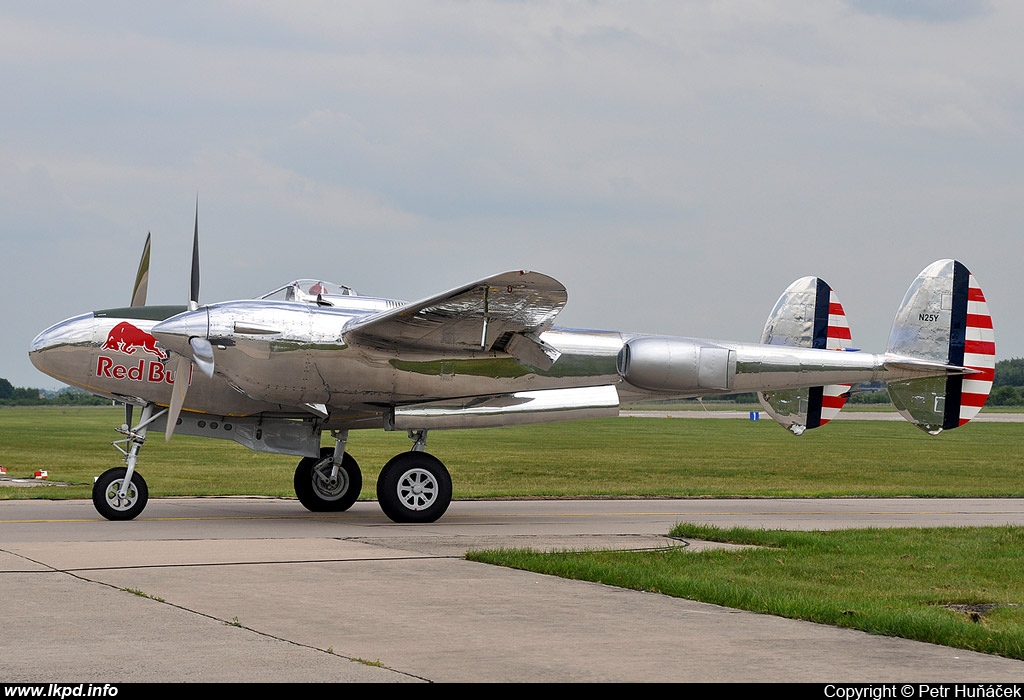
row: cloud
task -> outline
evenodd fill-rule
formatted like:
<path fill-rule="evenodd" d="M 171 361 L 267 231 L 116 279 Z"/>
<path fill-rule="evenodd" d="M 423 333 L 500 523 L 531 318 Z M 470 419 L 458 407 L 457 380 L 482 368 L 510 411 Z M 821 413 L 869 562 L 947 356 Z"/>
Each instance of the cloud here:
<path fill-rule="evenodd" d="M 12 272 L 0 284 L 8 298 L 37 286 L 41 269 L 54 273 L 74 294 L 26 298 L 0 347 L 0 373 L 18 384 L 46 380 L 29 367 L 24 348 L 41 326 L 85 309 L 123 303 L 146 231 L 155 234 L 151 298 L 172 303 L 182 299 L 196 196 L 203 242 L 204 300 L 260 294 L 293 277 L 322 276 L 369 293 L 414 299 L 502 269 L 529 267 L 556 276 L 570 288 L 564 323 L 745 340 L 755 338 L 778 292 L 799 275 L 819 274 L 836 287 L 848 310 L 857 343 L 873 350 L 884 344 L 891 313 L 913 275 L 935 257 L 961 256 L 991 294 L 1001 352 L 1024 354 L 1022 331 L 1000 324 L 999 301 L 1019 296 L 1013 260 L 1020 260 L 1022 77 L 1016 68 L 1024 11 L 1017 3 L 729 2 L 475 2 L 277 3 L 12 3 L 0 10 L 0 65 L 7 89 L 0 115 L 0 243 Z"/>
<path fill-rule="evenodd" d="M 937 23 L 958 22 L 990 14 L 993 10 L 992 3 L 987 0 L 846 0 L 847 4 L 856 10 L 867 14 L 884 16 L 899 19 Z"/>

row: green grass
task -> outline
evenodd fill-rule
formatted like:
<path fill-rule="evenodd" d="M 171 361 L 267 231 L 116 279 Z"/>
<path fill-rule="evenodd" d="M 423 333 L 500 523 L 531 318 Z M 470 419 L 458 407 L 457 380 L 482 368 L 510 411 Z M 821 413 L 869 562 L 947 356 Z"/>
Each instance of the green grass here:
<path fill-rule="evenodd" d="M 456 498 L 579 497 L 641 496 L 646 497 L 829 497 L 852 496 L 887 497 L 1024 497 L 1024 455 L 1019 448 L 1022 426 L 1011 423 L 977 423 L 932 437 L 903 422 L 837 421 L 797 438 L 770 421 L 613 418 L 598 420 L 505 428 L 430 432 L 428 450 L 443 460 L 452 473 Z M 94 476 L 123 462 L 109 442 L 121 437 L 112 429 L 124 420 L 119 408 L 0 408 L 0 465 L 7 467 L 9 477 L 31 476 L 36 469 L 47 470 L 51 482 L 71 483 L 70 487 L 23 488 L 0 487 L 0 498 L 88 498 Z M 293 496 L 292 477 L 298 458 L 252 452 L 230 441 L 176 436 L 167 444 L 162 434 L 153 433 L 143 448 L 138 466 L 154 497 L 178 495 L 244 495 Z M 364 472 L 363 498 L 373 498 L 377 472 L 391 456 L 412 446 L 405 434 L 380 431 L 353 431 L 348 446 Z"/>
<path fill-rule="evenodd" d="M 1024 543 L 1024 528 L 1013 527 L 858 530 L 815 532 L 761 531 L 680 525 L 671 533 L 676 536 L 751 545 L 757 547 L 744 550 L 691 552 L 681 548 L 655 552 L 585 552 L 546 554 L 522 550 L 497 550 L 468 553 L 472 560 L 564 577 L 659 593 L 757 612 L 1024 659 L 1024 558 L 1019 556 Z"/>

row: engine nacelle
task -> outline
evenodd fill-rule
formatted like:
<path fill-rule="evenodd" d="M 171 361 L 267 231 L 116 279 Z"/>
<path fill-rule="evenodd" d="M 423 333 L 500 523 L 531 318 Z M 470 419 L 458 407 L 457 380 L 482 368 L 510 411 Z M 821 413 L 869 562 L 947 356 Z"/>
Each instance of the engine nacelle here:
<path fill-rule="evenodd" d="M 625 343 L 617 358 L 617 369 L 620 376 L 631 385 L 648 390 L 699 395 L 704 391 L 722 392 L 731 389 L 736 370 L 736 352 L 728 348 L 687 339 L 659 336 L 645 336 L 631 339 Z"/>

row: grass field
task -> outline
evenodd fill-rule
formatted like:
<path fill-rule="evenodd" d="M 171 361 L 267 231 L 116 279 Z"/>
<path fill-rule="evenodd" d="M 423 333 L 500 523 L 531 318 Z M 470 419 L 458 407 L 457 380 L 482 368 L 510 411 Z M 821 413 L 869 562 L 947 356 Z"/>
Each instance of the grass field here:
<path fill-rule="evenodd" d="M 796 438 L 770 421 L 617 418 L 502 429 L 431 432 L 428 446 L 451 470 L 456 498 L 745 496 L 749 497 L 1024 497 L 1024 455 L 1021 450 L 1023 425 L 1010 423 L 980 423 L 932 437 L 903 422 L 839 421 Z M 543 554 L 525 550 L 470 553 L 479 561 L 674 595 L 723 605 L 1024 659 L 1024 528 L 946 528 L 797 533 L 715 529 L 682 524 L 674 535 L 755 545 L 757 549 L 740 552 L 598 552 Z M 93 476 L 122 462 L 109 443 L 124 416 L 119 408 L 0 408 L 0 461 L 10 477 L 29 476 L 37 469 L 48 470 L 50 484 L 33 488 L 0 487 L 0 498 L 88 498 Z M 244 494 L 292 497 L 292 475 L 297 458 L 253 453 L 231 442 L 177 436 L 168 444 L 156 433 L 143 449 L 139 468 L 149 484 L 151 496 Z M 360 462 L 364 476 L 363 498 L 372 498 L 379 466 L 411 445 L 404 434 L 361 430 L 350 435 L 349 449 Z"/>
<path fill-rule="evenodd" d="M 447 464 L 453 476 L 455 498 L 630 496 L 664 497 L 727 496 L 765 497 L 912 496 L 923 497 L 1024 496 L 1024 456 L 1020 449 L 1023 426 L 1010 423 L 978 423 L 931 438 L 905 422 L 838 421 L 797 438 L 770 421 L 616 418 L 600 420 L 481 430 L 433 431 L 427 449 Z M 109 442 L 120 436 L 112 429 L 124 419 L 120 408 L 94 408 L 0 408 L 0 462 L 10 477 L 29 476 L 37 469 L 47 470 L 50 482 L 70 485 L 33 488 L 0 487 L 0 498 L 88 498 L 93 477 L 123 462 Z M 298 457 L 254 453 L 230 441 L 176 436 L 167 444 L 161 434 L 152 434 L 141 453 L 139 468 L 154 497 L 178 495 L 251 495 L 292 496 L 292 476 Z M 377 472 L 391 456 L 412 446 L 405 434 L 358 430 L 350 435 L 349 450 L 359 462 L 364 475 L 363 498 L 373 498 Z"/>
<path fill-rule="evenodd" d="M 469 553 L 473 560 L 690 599 L 747 610 L 1023 659 L 1024 645 L 1024 527 L 863 529 L 819 532 L 727 530 L 683 524 L 672 531 L 674 536 L 754 545 L 745 550 L 692 552 L 682 548 L 658 552 L 585 552 L 548 554 L 519 550 L 500 550 Z"/>

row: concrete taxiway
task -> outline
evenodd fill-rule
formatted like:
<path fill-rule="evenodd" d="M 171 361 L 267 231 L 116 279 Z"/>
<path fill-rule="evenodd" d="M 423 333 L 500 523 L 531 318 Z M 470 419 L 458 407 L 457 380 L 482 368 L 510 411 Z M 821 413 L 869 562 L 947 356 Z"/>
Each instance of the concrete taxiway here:
<path fill-rule="evenodd" d="M 499 501 L 455 502 L 438 524 L 401 526 L 386 520 L 374 502 L 359 502 L 347 514 L 310 514 L 289 498 L 154 499 L 139 520 L 118 523 L 102 520 L 86 501 L 0 501 L 0 591 L 4 604 L 0 652 L 0 680 L 109 683 L 159 681 L 469 682 L 730 681 L 771 682 L 1018 682 L 1024 678 L 1024 662 L 751 613 L 657 595 L 503 569 L 464 560 L 467 548 L 645 548 L 700 545 L 666 539 L 669 528 L 679 521 L 789 529 L 908 526 L 1024 524 L 1024 499 L 660 500 Z"/>

